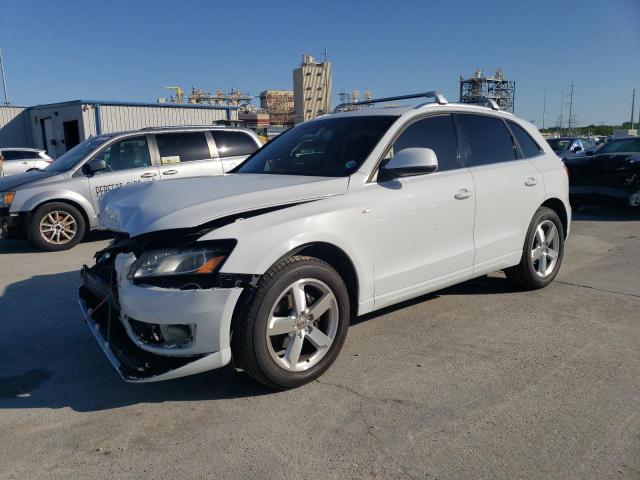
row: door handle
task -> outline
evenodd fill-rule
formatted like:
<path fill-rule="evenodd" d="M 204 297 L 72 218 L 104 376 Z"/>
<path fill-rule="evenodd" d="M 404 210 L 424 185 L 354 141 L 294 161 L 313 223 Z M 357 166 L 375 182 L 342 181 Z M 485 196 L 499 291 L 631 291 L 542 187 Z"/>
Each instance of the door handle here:
<path fill-rule="evenodd" d="M 472 193 L 470 190 L 466 189 L 460 189 L 454 196 L 454 198 L 460 200 L 465 199 L 471 197 Z"/>
<path fill-rule="evenodd" d="M 174 169 L 170 169 L 172 170 L 167 170 L 163 172 L 163 175 L 174 175 L 178 173 L 178 170 Z"/>
<path fill-rule="evenodd" d="M 30 162 L 25 162 L 27 161 L 21 163 L 24 165 L 26 165 Z"/>
<path fill-rule="evenodd" d="M 532 187 L 530 186 L 534 186 L 538 183 L 537 181 L 534 177 L 529 177 L 525 182 L 525 186 Z"/>
<path fill-rule="evenodd" d="M 145 173 L 140 176 L 142 178 L 151 178 L 156 176 L 158 174 L 151 172 L 147 172 L 149 173 Z"/>

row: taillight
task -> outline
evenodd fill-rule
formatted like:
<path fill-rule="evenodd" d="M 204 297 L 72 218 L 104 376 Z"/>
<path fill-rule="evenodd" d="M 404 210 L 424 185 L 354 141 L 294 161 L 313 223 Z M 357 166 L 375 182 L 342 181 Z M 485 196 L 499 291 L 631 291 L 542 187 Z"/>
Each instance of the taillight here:
<path fill-rule="evenodd" d="M 52 159 L 45 159 L 45 162 L 51 164 L 49 163 L 53 163 L 54 160 Z"/>
<path fill-rule="evenodd" d="M 566 174 L 569 179 L 570 174 L 569 176 L 569 170 L 566 164 L 564 163 L 563 162 L 563 166 Z"/>

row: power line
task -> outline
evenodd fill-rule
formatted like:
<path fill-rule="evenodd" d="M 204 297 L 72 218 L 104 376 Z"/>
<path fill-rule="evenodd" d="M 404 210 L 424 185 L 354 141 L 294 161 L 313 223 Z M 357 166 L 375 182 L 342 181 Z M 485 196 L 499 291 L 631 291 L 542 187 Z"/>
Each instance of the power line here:
<path fill-rule="evenodd" d="M 148 88 L 164 88 L 163 86 L 132 83 L 106 80 L 102 80 L 76 76 L 63 74 L 26 69 L 18 67 L 13 67 L 10 69 L 20 72 L 41 75 L 62 78 L 70 79 L 89 82 L 133 87 Z"/>

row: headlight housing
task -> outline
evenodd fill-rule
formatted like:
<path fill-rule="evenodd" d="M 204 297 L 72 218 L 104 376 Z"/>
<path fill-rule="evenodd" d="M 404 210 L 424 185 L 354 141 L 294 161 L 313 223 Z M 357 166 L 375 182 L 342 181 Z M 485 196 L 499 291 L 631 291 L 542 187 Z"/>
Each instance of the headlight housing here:
<path fill-rule="evenodd" d="M 128 277 L 134 281 L 139 281 L 143 282 L 147 279 L 170 278 L 196 279 L 203 276 L 213 274 L 219 270 L 233 248 L 226 245 L 194 245 L 189 247 L 172 247 L 155 249 L 142 253 L 130 269 Z"/>
<path fill-rule="evenodd" d="M 11 191 L 7 192 L 0 192 L 0 208 L 9 208 L 11 205 L 15 196 L 15 192 L 14 191 Z"/>

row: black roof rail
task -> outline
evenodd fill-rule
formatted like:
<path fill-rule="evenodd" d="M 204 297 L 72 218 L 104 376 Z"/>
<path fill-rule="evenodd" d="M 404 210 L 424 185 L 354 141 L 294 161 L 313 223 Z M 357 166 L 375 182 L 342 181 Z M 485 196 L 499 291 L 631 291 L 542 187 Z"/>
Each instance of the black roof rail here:
<path fill-rule="evenodd" d="M 399 96 L 391 97 L 387 97 L 356 102 L 347 102 L 337 105 L 334 110 L 335 114 L 345 107 L 352 106 L 372 104 L 400 100 L 419 98 L 434 98 L 438 104 L 443 105 L 448 104 L 448 100 L 443 95 L 437 91 L 430 91 L 426 92 Z"/>

